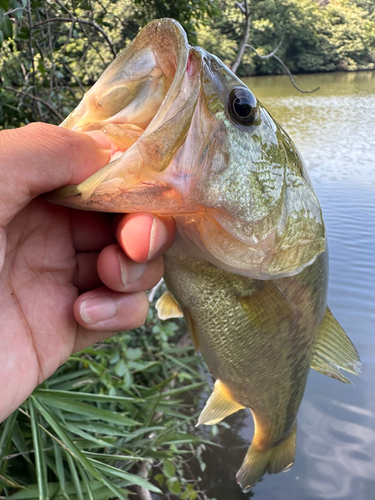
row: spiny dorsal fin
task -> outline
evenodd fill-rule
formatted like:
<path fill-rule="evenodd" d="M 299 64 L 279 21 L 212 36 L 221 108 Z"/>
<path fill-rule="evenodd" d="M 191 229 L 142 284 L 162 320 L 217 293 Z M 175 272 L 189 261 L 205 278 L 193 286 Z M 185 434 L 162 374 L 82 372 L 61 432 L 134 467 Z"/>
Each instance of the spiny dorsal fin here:
<path fill-rule="evenodd" d="M 203 424 L 208 425 L 213 425 L 219 422 L 226 417 L 235 412 L 245 407 L 234 400 L 229 389 L 221 380 L 217 379 L 215 383 L 214 390 L 208 400 L 200 415 L 196 426 Z"/>
<path fill-rule="evenodd" d="M 328 307 L 327 307 L 316 343 L 315 350 L 311 363 L 312 368 L 326 375 L 346 383 L 353 384 L 350 380 L 343 376 L 339 370 L 340 368 L 356 375 L 361 375 L 361 362 L 357 351 L 349 338 L 332 314 Z"/>
<path fill-rule="evenodd" d="M 158 312 L 159 319 L 165 320 L 170 318 L 183 317 L 183 314 L 179 305 L 170 292 L 167 289 L 161 296 L 158 300 L 155 306 Z"/>

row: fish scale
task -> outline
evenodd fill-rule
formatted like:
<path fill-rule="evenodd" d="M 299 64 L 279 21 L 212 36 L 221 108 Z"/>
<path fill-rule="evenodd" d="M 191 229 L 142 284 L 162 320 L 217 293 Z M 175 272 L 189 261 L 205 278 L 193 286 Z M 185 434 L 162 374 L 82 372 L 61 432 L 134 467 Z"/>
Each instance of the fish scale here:
<path fill-rule="evenodd" d="M 301 344 L 294 339 L 287 352 L 286 347 L 285 329 L 290 336 L 290 330 L 296 322 L 295 315 L 290 314 L 290 321 L 281 330 L 277 318 L 268 325 L 268 331 L 263 328 L 257 332 L 238 298 L 250 296 L 254 290 L 256 281 L 239 276 L 234 280 L 232 275 L 207 264 L 207 262 L 189 258 L 182 259 L 182 245 L 177 245 L 166 257 L 166 269 L 165 278 L 169 288 L 178 302 L 188 309 L 199 334 L 199 348 L 215 377 L 226 382 L 237 401 L 247 407 L 264 406 L 265 395 L 263 379 L 267 379 L 267 397 L 271 402 L 275 397 L 270 390 L 274 382 L 268 380 L 275 372 L 274 379 L 280 378 L 280 372 L 287 372 L 289 368 L 284 359 L 291 353 L 298 358 L 298 354 L 294 350 Z M 253 385 L 261 388 L 260 402 L 256 401 L 254 391 L 258 389 L 249 390 L 246 400 L 239 400 L 235 393 L 239 392 L 243 394 L 247 392 L 243 385 L 244 380 L 254 380 Z M 301 317 L 298 322 L 311 325 L 312 317 Z M 311 340 L 311 333 L 300 327 L 299 336 L 307 335 Z M 285 308 L 291 308 L 285 298 L 280 294 L 281 298 L 286 302 Z M 284 384 L 286 393 L 292 388 Z M 324 314 L 324 308 L 320 313 L 320 322 Z M 300 380 L 295 380 L 294 384 L 301 386 Z M 280 388 L 275 387 L 275 393 L 279 394 Z M 267 290 L 264 299 L 267 305 Z M 308 370 L 309 360 L 304 369 Z M 308 377 L 306 372 L 302 378 Z M 173 257 L 177 252 L 177 258 Z M 265 358 L 263 351 L 267 353 Z"/>

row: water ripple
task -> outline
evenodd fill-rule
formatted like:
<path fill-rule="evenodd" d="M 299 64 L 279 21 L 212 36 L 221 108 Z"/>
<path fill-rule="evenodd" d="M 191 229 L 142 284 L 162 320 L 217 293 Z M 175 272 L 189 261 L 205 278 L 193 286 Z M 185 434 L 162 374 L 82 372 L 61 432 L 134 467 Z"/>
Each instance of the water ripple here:
<path fill-rule="evenodd" d="M 254 498 L 260 500 L 375 500 L 375 242 L 375 72 L 357 74 L 312 75 L 301 79 L 303 88 L 312 88 L 321 84 L 321 95 L 293 95 L 289 81 L 280 77 L 249 80 L 250 87 L 293 138 L 306 160 L 323 210 L 329 242 L 330 268 L 329 302 L 331 309 L 357 347 L 363 363 L 363 374 L 361 378 L 351 376 L 355 387 L 339 383 L 312 370 L 298 417 L 297 451 L 295 464 L 289 472 L 275 476 L 268 476 L 256 486 Z M 232 463 L 232 459 L 241 463 L 245 449 L 237 448 L 240 439 L 242 447 L 252 433 L 253 429 L 248 417 L 233 416 L 236 432 L 231 434 L 228 429 L 222 439 L 223 451 L 216 450 L 213 459 L 216 463 L 220 455 L 222 463 Z M 216 476 L 209 478 L 213 484 L 225 477 L 218 490 L 207 488 L 207 495 L 212 491 L 219 500 L 243 500 L 243 495 L 223 468 Z M 233 484 L 232 490 L 228 485 L 231 480 Z"/>

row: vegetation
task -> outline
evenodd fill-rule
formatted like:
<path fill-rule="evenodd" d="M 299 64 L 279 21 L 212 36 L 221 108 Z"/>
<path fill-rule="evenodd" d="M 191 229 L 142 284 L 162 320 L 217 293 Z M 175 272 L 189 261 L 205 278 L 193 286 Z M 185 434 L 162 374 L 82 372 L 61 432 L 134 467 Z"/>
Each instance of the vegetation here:
<path fill-rule="evenodd" d="M 273 51 L 282 39 L 282 44 L 277 54 L 293 73 L 304 73 L 346 70 L 375 69 L 375 5 L 373 1 L 347 0 L 249 0 L 251 19 L 249 43 L 264 55 Z M 213 18 L 208 27 L 202 27 L 198 35 L 198 43 L 217 55 L 229 66 L 233 63 L 244 31 L 244 16 L 233 2 L 224 2 L 221 16 Z M 267 74 L 284 73 L 283 69 L 275 59 L 259 59 L 253 51 L 247 49 L 237 73 L 241 76 L 249 76 L 255 74 Z"/>
<path fill-rule="evenodd" d="M 150 21 L 154 19 L 167 17 L 178 20 L 187 33 L 191 44 L 197 44 L 197 29 L 199 32 L 199 27 L 203 25 L 207 26 L 209 18 L 220 15 L 219 2 L 216 0 L 180 0 L 176 1 L 154 0 L 134 0 L 134 17 L 142 27 Z"/>
<path fill-rule="evenodd" d="M 160 322 L 151 310 L 146 326 L 134 331 L 117 335 L 112 339 L 76 354 L 34 393 L 21 407 L 0 426 L 0 498 L 15 500 L 28 499 L 81 500 L 130 499 L 141 498 L 139 488 L 165 494 L 162 498 L 201 499 L 207 498 L 199 489 L 197 481 L 189 472 L 189 459 L 196 457 L 204 470 L 200 455 L 204 447 L 204 440 L 193 433 L 197 405 L 192 402 L 192 392 L 202 386 L 202 361 L 195 355 L 191 346 L 179 347 L 176 341 L 186 330 L 175 322 Z"/>
<path fill-rule="evenodd" d="M 0 123 L 5 127 L 12 127 L 33 121 L 44 121 L 57 124 L 74 108 L 88 86 L 94 82 L 116 55 L 137 34 L 138 24 L 131 19 L 130 1 L 126 0 L 110 1 L 68 0 L 51 2 L 42 0 L 0 0 L 0 41 L 2 45 L 0 55 L 0 71 L 1 79 L 0 100 Z"/>
<path fill-rule="evenodd" d="M 179 347 L 177 341 L 182 332 L 180 323 L 158 321 L 151 312 L 145 328 L 123 334 L 74 356 L 34 393 L 24 405 L 0 426 L 0 498 L 19 499 L 85 499 L 130 498 L 141 491 L 163 492 L 168 498 L 205 499 L 195 478 L 190 477 L 187 457 L 196 456 L 204 470 L 200 454 L 206 442 L 194 434 L 191 421 L 194 417 L 183 404 L 202 383 L 202 364 L 189 347 Z M 151 18 L 170 16 L 179 20 L 188 33 L 189 39 L 221 57 L 230 66 L 234 63 L 244 32 L 244 16 L 233 0 L 54 0 L 0 0 L 0 129 L 15 127 L 37 120 L 58 124 L 77 105 L 88 86 L 95 82 L 104 69 Z M 277 54 L 293 72 L 375 69 L 375 5 L 373 0 L 249 0 L 251 15 L 249 43 L 263 55 L 268 54 L 282 41 Z M 260 59 L 248 47 L 237 72 L 242 75 L 282 73 L 284 69 L 273 59 Z"/>
<path fill-rule="evenodd" d="M 161 0 L 35 0 L 0 0 L 0 128 L 13 127 L 36 120 L 58 123 L 74 108 L 88 86 L 94 82 L 119 51 L 125 47 L 143 25 L 152 18 L 169 16 L 178 19 L 187 31 L 191 43 L 197 43 L 222 58 L 229 66 L 233 65 L 244 31 L 244 16 L 234 0 L 180 0 L 172 2 Z M 251 18 L 249 43 L 263 55 L 269 53 L 283 40 L 277 54 L 293 73 L 344 70 L 375 69 L 375 3 L 371 0 L 249 0 Z M 261 59 L 248 47 L 237 72 L 240 76 L 279 73 L 285 71 L 274 58 Z"/>

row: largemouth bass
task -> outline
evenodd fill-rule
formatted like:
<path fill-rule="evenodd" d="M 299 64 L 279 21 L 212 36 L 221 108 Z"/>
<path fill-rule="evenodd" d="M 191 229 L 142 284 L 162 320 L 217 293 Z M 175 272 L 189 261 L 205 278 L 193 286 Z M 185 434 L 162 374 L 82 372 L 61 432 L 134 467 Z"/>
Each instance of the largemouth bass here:
<path fill-rule="evenodd" d="M 327 256 L 325 230 L 320 207 L 301 158 L 292 141 L 245 85 L 217 58 L 200 48 L 189 46 L 183 28 L 174 20 L 162 19 L 149 23 L 129 46 L 108 68 L 61 126 L 83 132 L 98 130 L 111 139 L 112 161 L 81 184 L 60 189 L 50 197 L 56 202 L 80 209 L 115 212 L 147 211 L 162 216 L 174 216 L 177 228 L 176 242 L 165 256 L 165 280 L 169 291 L 158 300 L 159 315 L 164 318 L 183 314 L 197 351 L 201 352 L 216 381 L 213 392 L 200 415 L 198 424 L 213 425 L 237 410 L 250 408 L 255 422 L 254 438 L 237 475 L 241 489 L 248 490 L 266 473 L 277 473 L 289 467 L 294 461 L 296 442 L 296 419 L 310 367 L 344 382 L 350 382 L 338 368 L 358 375 L 361 365 L 356 350 L 327 307 Z"/>

